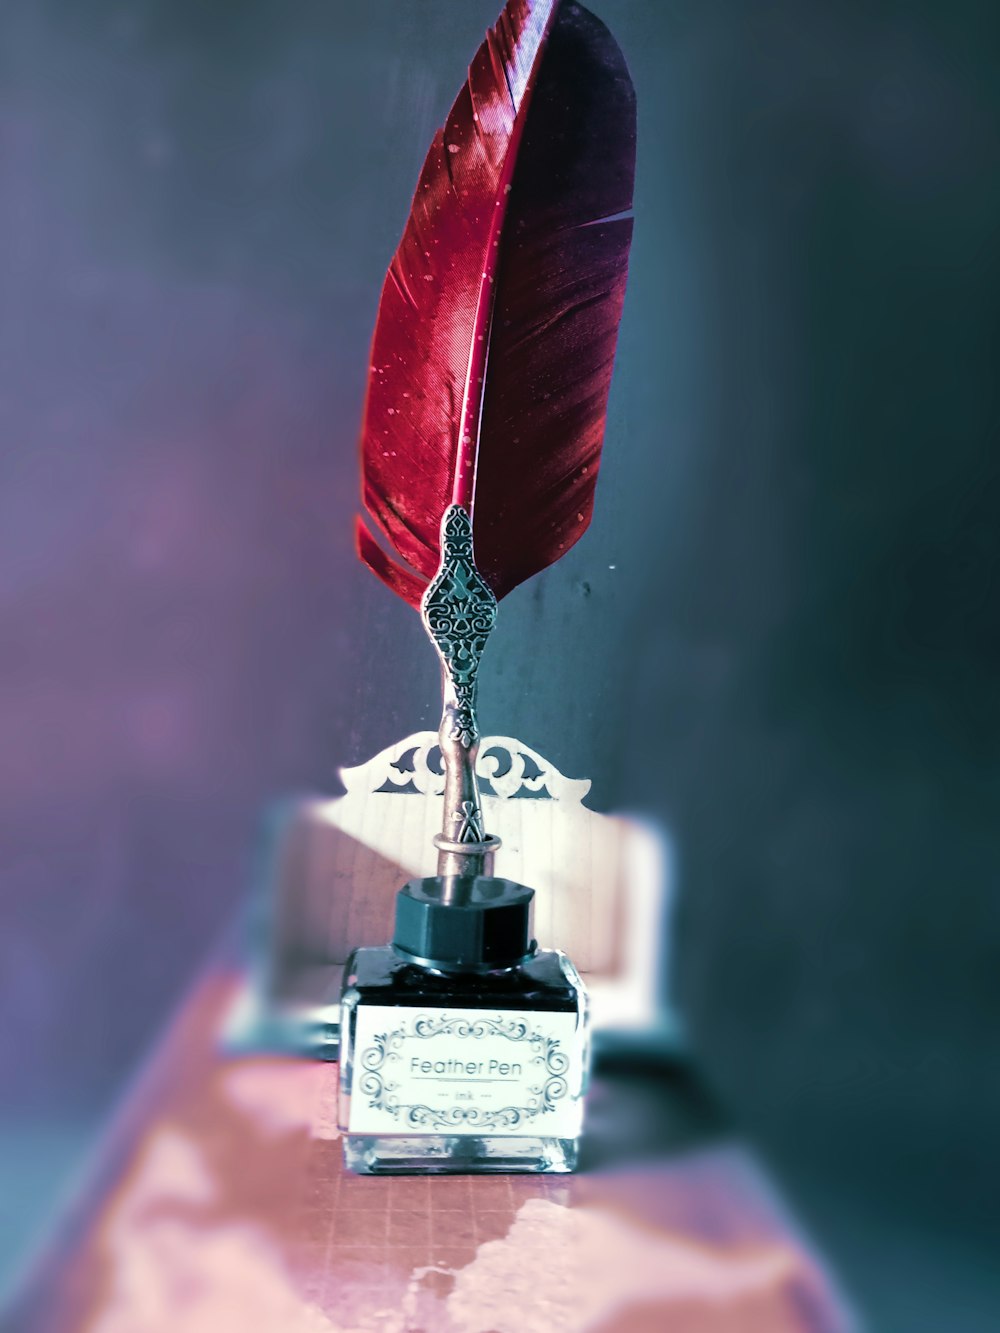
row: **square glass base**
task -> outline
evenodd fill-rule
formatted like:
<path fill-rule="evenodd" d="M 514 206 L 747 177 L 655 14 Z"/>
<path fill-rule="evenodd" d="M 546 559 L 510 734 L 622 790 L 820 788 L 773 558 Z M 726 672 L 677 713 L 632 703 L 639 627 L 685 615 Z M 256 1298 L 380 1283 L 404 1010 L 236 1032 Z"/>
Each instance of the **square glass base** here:
<path fill-rule="evenodd" d="M 343 1132 L 344 1167 L 361 1174 L 452 1174 L 569 1172 L 576 1168 L 589 1060 L 586 992 L 572 964 L 559 951 L 539 950 L 517 965 L 484 973 L 449 974 L 409 961 L 391 948 L 357 949 L 346 966 L 342 1002 L 338 1125 Z"/>
<path fill-rule="evenodd" d="M 392 1135 L 370 1136 L 350 1133 L 343 1138 L 344 1163 L 349 1170 L 361 1174 L 417 1174 L 550 1173 L 571 1172 L 576 1168 L 579 1140 L 575 1138 L 451 1135 L 428 1135 L 412 1136 Z"/>

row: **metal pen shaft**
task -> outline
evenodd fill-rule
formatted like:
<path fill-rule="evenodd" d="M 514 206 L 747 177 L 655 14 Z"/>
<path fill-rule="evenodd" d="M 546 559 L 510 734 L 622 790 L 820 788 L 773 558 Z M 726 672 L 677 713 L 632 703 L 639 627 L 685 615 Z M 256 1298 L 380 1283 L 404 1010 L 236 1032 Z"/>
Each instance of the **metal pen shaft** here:
<path fill-rule="evenodd" d="M 497 599 L 475 566 L 471 517 L 465 508 L 453 504 L 444 514 L 441 529 L 441 564 L 421 603 L 422 620 L 441 658 L 443 706 L 439 735 L 445 778 L 442 832 L 434 840 L 438 850 L 438 875 L 447 880 L 492 874 L 494 853 L 500 840 L 485 832 L 476 766 L 480 737 L 476 708 L 478 668 L 487 639 L 496 621 Z"/>

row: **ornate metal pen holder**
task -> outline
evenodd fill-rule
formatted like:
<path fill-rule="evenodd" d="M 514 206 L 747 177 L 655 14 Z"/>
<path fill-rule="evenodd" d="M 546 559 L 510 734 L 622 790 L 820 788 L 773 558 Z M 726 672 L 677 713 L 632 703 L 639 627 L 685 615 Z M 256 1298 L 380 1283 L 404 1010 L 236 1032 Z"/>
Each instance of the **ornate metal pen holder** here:
<path fill-rule="evenodd" d="M 476 765 L 480 736 L 477 714 L 477 677 L 482 655 L 497 614 L 497 600 L 475 565 L 471 517 L 465 509 L 455 504 L 446 511 L 441 526 L 441 563 L 437 574 L 428 587 L 421 602 L 421 619 L 441 659 L 443 703 L 439 737 L 445 776 L 442 832 L 433 840 L 438 849 L 438 874 L 443 880 L 491 875 L 499 839 L 485 832 Z"/>
<path fill-rule="evenodd" d="M 444 701 L 439 733 L 421 732 L 402 739 L 357 767 L 340 770 L 347 794 L 339 798 L 300 799 L 282 806 L 274 819 L 262 870 L 252 976 L 228 1021 L 226 1039 L 234 1048 L 283 1050 L 336 1059 L 339 1039 L 339 993 L 344 964 L 353 946 L 382 944 L 391 934 L 394 902 L 401 883 L 426 874 L 429 842 L 438 848 L 438 874 L 446 894 L 455 881 L 491 875 L 500 838 L 485 832 L 486 816 L 502 821 L 505 842 L 501 869 L 508 877 L 536 888 L 534 932 L 541 947 L 563 947 L 575 960 L 590 992 L 596 1051 L 636 1044 L 677 1047 L 680 1033 L 667 1000 L 667 915 L 670 901 L 666 842 L 659 829 L 636 820 L 596 813 L 582 804 L 591 782 L 563 776 L 543 755 L 511 737 L 480 738 L 475 706 L 477 669 L 496 616 L 496 600 L 474 565 L 468 513 L 456 506 L 444 517 L 441 566 L 423 599 L 423 618 L 441 659 Z M 438 800 L 444 800 L 442 831 L 433 836 Z"/>

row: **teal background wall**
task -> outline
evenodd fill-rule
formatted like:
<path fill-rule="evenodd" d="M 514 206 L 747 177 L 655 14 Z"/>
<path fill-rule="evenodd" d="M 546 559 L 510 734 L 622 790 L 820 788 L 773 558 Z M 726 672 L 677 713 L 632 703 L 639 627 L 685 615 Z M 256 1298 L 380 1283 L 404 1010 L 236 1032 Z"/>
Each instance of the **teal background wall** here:
<path fill-rule="evenodd" d="M 883 1328 L 995 1328 L 987 1239 L 996 1197 L 1000 1003 L 997 382 L 1000 204 L 997 18 L 988 4 L 594 0 L 633 68 L 640 118 L 633 261 L 594 527 L 562 563 L 509 597 L 481 679 L 484 727 L 518 734 L 571 774 L 593 777 L 596 805 L 650 812 L 668 828 L 677 862 L 676 994 L 709 1075 L 784 1173 Z M 425 150 L 495 9 L 494 0 L 317 3 L 21 0 L 0 16 L 0 615 L 0 871 L 0 1061 L 5 1149 L 21 1182 L 0 1208 L 0 1231 L 13 1255 L 245 893 L 260 810 L 290 790 L 336 790 L 335 770 L 436 719 L 436 665 L 415 619 L 354 562 L 355 446 L 375 304 Z"/>

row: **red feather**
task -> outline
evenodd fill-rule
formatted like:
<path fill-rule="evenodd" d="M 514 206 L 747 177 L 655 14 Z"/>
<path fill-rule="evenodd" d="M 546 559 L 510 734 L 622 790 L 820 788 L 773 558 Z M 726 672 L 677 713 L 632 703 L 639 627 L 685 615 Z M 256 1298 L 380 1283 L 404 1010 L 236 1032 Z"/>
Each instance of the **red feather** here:
<path fill-rule="evenodd" d="M 559 558 L 583 534 L 590 520 L 627 271 L 635 148 L 635 100 L 623 56 L 603 24 L 579 5 L 551 0 L 510 0 L 470 66 L 469 76 L 427 156 L 402 240 L 388 271 L 376 321 L 362 437 L 363 499 L 370 516 L 406 565 L 389 557 L 359 521 L 358 554 L 389 587 L 414 607 L 439 566 L 439 522 L 450 503 L 462 504 L 473 516 L 477 564 L 498 597 Z"/>

